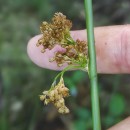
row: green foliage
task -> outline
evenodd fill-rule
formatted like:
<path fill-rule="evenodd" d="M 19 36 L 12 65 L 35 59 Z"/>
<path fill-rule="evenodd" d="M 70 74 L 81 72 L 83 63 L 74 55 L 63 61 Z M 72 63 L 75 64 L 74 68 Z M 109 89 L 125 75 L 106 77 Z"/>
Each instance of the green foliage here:
<path fill-rule="evenodd" d="M 73 96 L 76 96 L 78 92 L 76 91 L 78 91 L 77 88 L 77 84 L 81 83 L 81 81 L 85 80 L 86 76 L 86 73 L 81 71 L 75 71 L 73 72 L 72 73 L 71 78 L 70 78 L 66 76 L 65 78 L 65 82 L 68 87 L 69 87 L 70 91 Z"/>
<path fill-rule="evenodd" d="M 90 110 L 86 108 L 81 108 L 83 107 L 79 108 L 81 107 L 77 108 L 75 112 L 77 117 L 80 119 L 85 120 L 89 120 L 87 119 L 91 118 L 91 114 Z"/>
<path fill-rule="evenodd" d="M 87 127 L 86 121 L 82 120 L 77 120 L 77 122 L 76 120 L 74 124 L 75 126 L 75 130 L 86 130 L 86 125 Z"/>
<path fill-rule="evenodd" d="M 65 77 L 65 82 L 68 87 L 69 87 L 70 91 L 70 93 L 74 96 L 78 95 L 77 94 L 77 88 L 73 81 L 69 78 L 67 77 Z"/>
<path fill-rule="evenodd" d="M 81 71 L 75 71 L 72 76 L 71 81 L 72 81 L 76 84 L 80 83 L 80 82 L 86 78 L 86 73 Z"/>
<path fill-rule="evenodd" d="M 115 118 L 110 115 L 109 115 L 107 116 L 106 116 L 103 122 L 106 126 L 106 127 L 113 126 L 111 125 L 116 123 L 116 122 Z"/>
<path fill-rule="evenodd" d="M 124 112 L 126 107 L 125 100 L 123 96 L 119 94 L 116 94 L 112 96 L 110 101 L 109 108 L 109 113 L 114 116 L 121 116 Z"/>
<path fill-rule="evenodd" d="M 91 114 L 90 110 L 85 108 L 79 108 L 81 107 L 77 108 L 75 112 L 77 117 L 77 119 L 74 123 L 74 126 L 75 130 L 85 130 L 92 127 L 92 120 L 91 122 L 92 118 L 91 120 Z"/>

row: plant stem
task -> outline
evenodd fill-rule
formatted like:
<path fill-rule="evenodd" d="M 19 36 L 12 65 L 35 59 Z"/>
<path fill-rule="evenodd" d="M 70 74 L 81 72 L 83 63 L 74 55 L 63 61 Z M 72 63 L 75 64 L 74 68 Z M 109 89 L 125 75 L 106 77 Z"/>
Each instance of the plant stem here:
<path fill-rule="evenodd" d="M 85 4 L 86 21 L 87 31 L 88 45 L 89 61 L 89 75 L 91 87 L 91 95 L 92 109 L 93 125 L 93 130 L 101 130 L 100 114 L 99 99 L 98 89 L 97 78 L 96 61 L 95 45 L 94 42 L 94 36 L 93 19 L 92 4 L 92 0 L 84 0 Z"/>

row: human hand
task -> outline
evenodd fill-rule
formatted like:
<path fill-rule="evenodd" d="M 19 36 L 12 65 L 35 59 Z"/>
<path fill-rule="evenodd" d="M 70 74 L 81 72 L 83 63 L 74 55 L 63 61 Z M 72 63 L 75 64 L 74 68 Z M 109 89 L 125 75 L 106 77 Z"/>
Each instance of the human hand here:
<path fill-rule="evenodd" d="M 97 69 L 98 73 L 114 74 L 125 73 L 130 73 L 130 25 L 122 25 L 118 26 L 98 27 L 94 30 L 95 35 L 96 55 L 97 65 Z M 29 41 L 27 49 L 30 59 L 36 64 L 41 67 L 56 70 L 62 70 L 65 66 L 60 67 L 59 68 L 55 62 L 49 62 L 49 59 L 53 57 L 55 51 L 62 50 L 62 48 L 58 46 L 57 46 L 51 50 L 47 50 L 43 53 L 41 53 L 41 49 L 40 47 L 36 47 L 36 44 L 41 35 L 37 35 Z M 109 129 L 107 130 L 129 130 L 130 128 L 130 117 Z M 86 37 L 86 30 L 82 30 L 78 31 L 73 31 L 72 30 L 71 35 L 74 39 L 87 40 Z"/>
<path fill-rule="evenodd" d="M 96 52 L 97 58 L 96 56 L 97 62 L 97 69 L 98 73 L 109 73 L 113 74 L 122 73 L 130 73 L 130 25 L 119 25 L 121 26 L 117 26 L 99 27 L 95 28 L 95 38 Z M 49 60 L 48 59 L 53 57 L 55 51 L 60 50 L 62 50 L 62 48 L 58 46 L 57 46 L 53 49 L 51 51 L 47 50 L 45 53 L 41 53 L 40 49 L 42 49 L 40 47 L 36 47 L 36 44 L 41 35 L 38 35 L 34 37 L 29 41 L 27 49 L 28 53 L 29 56 L 34 63 L 41 67 L 56 70 L 62 70 L 64 66 L 62 67 L 57 67 L 57 64 L 54 62 L 49 62 Z M 72 31 L 71 34 L 74 39 L 88 40 L 86 38 L 86 30 L 81 30 L 79 31 Z"/>

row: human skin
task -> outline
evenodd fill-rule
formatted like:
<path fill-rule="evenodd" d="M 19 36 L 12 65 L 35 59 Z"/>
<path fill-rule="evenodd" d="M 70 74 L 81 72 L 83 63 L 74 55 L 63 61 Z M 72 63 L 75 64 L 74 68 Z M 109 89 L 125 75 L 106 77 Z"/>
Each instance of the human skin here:
<path fill-rule="evenodd" d="M 130 117 L 126 118 L 126 119 L 122 121 L 110 128 L 107 130 L 130 130 Z"/>
<path fill-rule="evenodd" d="M 97 68 L 97 72 L 103 74 L 125 74 L 123 73 L 129 74 L 130 72 L 130 25 L 119 25 L 117 26 L 97 27 L 94 30 L 95 38 L 96 54 Z M 46 50 L 45 54 L 40 52 L 41 48 L 41 45 L 40 47 L 36 47 L 36 44 L 41 35 L 38 35 L 34 37 L 30 39 L 30 40 L 27 47 L 27 51 L 30 58 L 34 63 L 41 67 L 54 70 L 61 70 L 66 66 L 58 67 L 55 62 L 49 62 L 49 59 L 53 57 L 55 52 L 59 50 L 63 50 L 60 46 L 56 46 L 54 49 L 50 50 Z M 108 130 L 130 130 L 130 117 L 129 117 L 122 122 L 111 128 Z M 72 31 L 71 33 L 71 37 L 72 35 L 73 39 L 87 40 L 86 35 L 87 37 L 86 30 L 79 30 L 77 31 Z"/>
<path fill-rule="evenodd" d="M 130 25 L 121 25 L 119 26 L 115 26 L 99 27 L 95 28 L 94 32 L 95 34 L 96 55 L 97 65 L 97 69 L 98 73 L 107 74 L 112 73 L 110 74 L 126 73 L 130 73 Z M 51 62 L 51 64 L 48 59 L 53 57 L 55 51 L 60 50 L 62 50 L 61 47 L 57 46 L 53 49 L 51 51 L 47 50 L 44 54 L 40 52 L 41 46 L 40 47 L 36 47 L 36 44 L 41 35 L 38 35 L 34 37 L 29 41 L 27 49 L 28 50 L 28 54 L 32 61 L 39 66 L 45 68 L 56 70 L 61 70 L 66 66 L 58 67 L 57 66 L 55 62 Z M 86 30 L 81 30 L 79 31 L 72 31 L 71 34 L 74 39 L 88 40 L 86 38 Z"/>

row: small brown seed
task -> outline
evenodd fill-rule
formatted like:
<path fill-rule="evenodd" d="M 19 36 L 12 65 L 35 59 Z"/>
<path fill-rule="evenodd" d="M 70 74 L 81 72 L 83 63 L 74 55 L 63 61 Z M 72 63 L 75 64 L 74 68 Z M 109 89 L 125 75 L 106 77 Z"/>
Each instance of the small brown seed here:
<path fill-rule="evenodd" d="M 47 97 L 45 95 L 40 95 L 40 100 L 42 101 Z"/>
<path fill-rule="evenodd" d="M 62 104 L 64 104 L 64 98 L 62 98 L 58 101 Z"/>
<path fill-rule="evenodd" d="M 58 109 L 58 112 L 62 114 L 64 114 L 65 110 L 64 112 L 64 107 L 62 107 Z"/>

